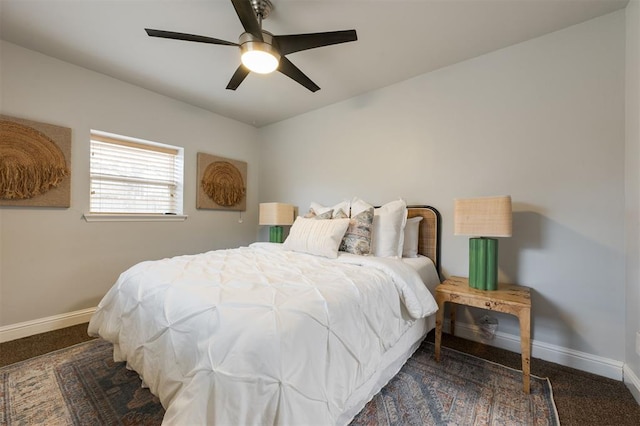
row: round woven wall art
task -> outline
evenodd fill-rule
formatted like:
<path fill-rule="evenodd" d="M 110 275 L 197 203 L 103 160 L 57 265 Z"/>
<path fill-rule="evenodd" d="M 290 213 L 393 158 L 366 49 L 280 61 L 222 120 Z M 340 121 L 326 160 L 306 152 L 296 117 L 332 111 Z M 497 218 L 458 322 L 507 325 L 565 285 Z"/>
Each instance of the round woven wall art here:
<path fill-rule="evenodd" d="M 245 195 L 246 190 L 241 173 L 237 167 L 230 163 L 225 161 L 216 161 L 208 165 L 204 172 L 201 183 L 204 191 L 216 204 L 226 207 L 230 207 L 239 204 Z"/>
<path fill-rule="evenodd" d="M 30 127 L 7 120 L 0 120 L 0 199 L 27 199 L 44 193 L 57 186 L 69 173 L 63 152 L 52 140 L 42 133 Z"/>

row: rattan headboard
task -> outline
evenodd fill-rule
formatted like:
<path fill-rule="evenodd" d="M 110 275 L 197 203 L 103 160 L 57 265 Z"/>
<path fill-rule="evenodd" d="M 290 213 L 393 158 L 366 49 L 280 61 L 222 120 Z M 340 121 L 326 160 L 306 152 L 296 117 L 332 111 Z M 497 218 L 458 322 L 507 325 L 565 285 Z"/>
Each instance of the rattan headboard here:
<path fill-rule="evenodd" d="M 441 278 L 441 271 L 440 267 L 441 263 L 440 254 L 441 217 L 438 210 L 430 206 L 408 206 L 408 218 L 419 216 L 423 217 L 419 227 L 419 242 L 418 253 L 428 257 L 433 261 Z"/>

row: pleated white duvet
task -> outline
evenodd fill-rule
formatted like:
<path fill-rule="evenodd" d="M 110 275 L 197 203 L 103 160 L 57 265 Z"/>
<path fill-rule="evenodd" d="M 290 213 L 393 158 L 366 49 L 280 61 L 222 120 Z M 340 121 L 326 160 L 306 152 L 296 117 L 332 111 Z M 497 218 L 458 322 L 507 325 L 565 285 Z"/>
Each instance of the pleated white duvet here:
<path fill-rule="evenodd" d="M 89 325 L 89 333 L 113 342 L 115 361 L 124 361 L 141 376 L 144 382 L 161 401 L 166 410 L 163 425 L 246 425 L 261 424 L 306 425 L 333 425 L 344 410 L 348 397 L 374 373 L 383 355 L 402 335 L 415 319 L 432 314 L 438 307 L 415 271 L 398 260 L 342 254 L 334 260 L 284 250 L 278 245 L 256 243 L 249 247 L 143 262 L 124 272 L 100 303 Z"/>

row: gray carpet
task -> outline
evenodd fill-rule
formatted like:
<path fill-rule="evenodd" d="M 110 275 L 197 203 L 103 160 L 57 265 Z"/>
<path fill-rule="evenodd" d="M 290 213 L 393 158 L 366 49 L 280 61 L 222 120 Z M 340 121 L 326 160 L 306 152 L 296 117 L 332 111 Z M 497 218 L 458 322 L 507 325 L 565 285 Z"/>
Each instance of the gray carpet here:
<path fill-rule="evenodd" d="M 632 426 L 640 426 L 640 408 L 629 391 L 623 383 L 534 358 L 531 363 L 533 375 L 549 378 L 553 386 L 554 396 L 561 424 L 565 426 L 609 425 Z M 90 339 L 86 333 L 87 323 L 76 326 L 0 344 L 0 367 Z M 514 368 L 519 368 L 521 360 L 519 354 L 444 334 L 443 345 Z M 433 331 L 426 339 L 433 342 Z"/>

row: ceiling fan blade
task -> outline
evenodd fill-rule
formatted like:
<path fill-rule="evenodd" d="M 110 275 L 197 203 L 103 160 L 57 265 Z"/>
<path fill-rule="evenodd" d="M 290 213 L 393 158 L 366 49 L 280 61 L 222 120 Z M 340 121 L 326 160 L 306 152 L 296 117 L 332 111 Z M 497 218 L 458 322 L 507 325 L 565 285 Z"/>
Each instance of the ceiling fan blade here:
<path fill-rule="evenodd" d="M 297 82 L 305 87 L 309 90 L 313 92 L 317 91 L 321 88 L 318 86 L 311 80 L 299 69 L 285 57 L 281 56 L 279 64 L 278 71 L 284 74 Z"/>
<path fill-rule="evenodd" d="M 250 72 L 250 70 L 241 64 L 237 69 L 228 84 L 226 89 L 231 90 L 236 90 Z"/>
<path fill-rule="evenodd" d="M 180 40 L 197 42 L 221 45 L 236 46 L 240 46 L 236 43 L 209 37 L 168 31 L 152 29 L 145 29 L 145 30 L 149 36 L 163 38 Z"/>
<path fill-rule="evenodd" d="M 320 47 L 354 41 L 357 41 L 357 35 L 355 30 L 345 30 L 339 31 L 303 34 L 283 35 L 274 36 L 277 42 L 280 53 L 284 55 L 291 53 Z"/>
<path fill-rule="evenodd" d="M 231 0 L 238 16 L 246 32 L 250 33 L 256 38 L 263 42 L 261 27 L 250 0 Z"/>

